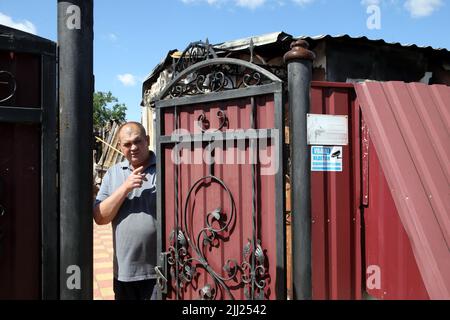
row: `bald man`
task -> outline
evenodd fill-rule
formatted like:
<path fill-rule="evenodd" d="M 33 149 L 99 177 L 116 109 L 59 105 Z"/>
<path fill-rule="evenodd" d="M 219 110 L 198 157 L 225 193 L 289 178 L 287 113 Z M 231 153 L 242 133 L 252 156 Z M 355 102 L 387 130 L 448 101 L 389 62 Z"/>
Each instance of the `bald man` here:
<path fill-rule="evenodd" d="M 149 139 L 143 126 L 136 122 L 128 122 L 119 127 L 119 143 L 126 160 L 110 168 L 105 175 L 96 199 L 94 210 L 94 221 L 101 226 L 112 222 L 113 232 L 114 260 L 113 266 L 114 276 L 114 291 L 116 300 L 156 300 L 156 275 L 154 269 L 156 262 L 156 165 L 154 152 L 149 151 Z"/>

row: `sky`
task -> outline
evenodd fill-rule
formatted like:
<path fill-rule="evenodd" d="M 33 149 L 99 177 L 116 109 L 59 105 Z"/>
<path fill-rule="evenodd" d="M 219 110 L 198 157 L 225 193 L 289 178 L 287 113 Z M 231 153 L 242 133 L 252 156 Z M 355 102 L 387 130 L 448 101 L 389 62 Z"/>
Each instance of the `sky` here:
<path fill-rule="evenodd" d="M 332 35 L 348 34 L 353 37 L 366 36 L 370 39 L 383 39 L 388 42 L 423 45 L 450 49 L 450 3 L 446 0 L 163 0 L 94 0 L 94 70 L 96 91 L 109 91 L 128 107 L 127 120 L 141 121 L 141 109 L 140 105 L 143 81 L 160 61 L 165 58 L 169 50 L 176 49 L 183 51 L 191 42 L 208 39 L 212 44 L 269 33 L 283 31 L 294 36 L 327 34 Z M 0 0 L 0 24 L 11 26 L 57 42 L 57 0 Z"/>

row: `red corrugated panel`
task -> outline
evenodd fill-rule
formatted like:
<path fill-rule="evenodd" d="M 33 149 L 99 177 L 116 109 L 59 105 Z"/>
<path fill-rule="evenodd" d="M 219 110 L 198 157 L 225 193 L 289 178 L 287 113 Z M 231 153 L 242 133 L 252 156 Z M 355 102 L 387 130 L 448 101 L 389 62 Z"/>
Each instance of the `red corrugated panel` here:
<path fill-rule="evenodd" d="M 449 166 L 450 154 L 449 142 L 450 114 L 450 88 L 442 85 L 432 86 L 421 84 L 407 84 L 400 82 L 366 82 L 355 86 L 364 117 L 368 124 L 371 136 L 402 224 L 409 238 L 414 255 L 430 299 L 450 299 L 450 196 L 449 192 L 450 172 Z M 385 243 L 384 247 L 378 250 L 389 250 L 389 243 Z"/>
<path fill-rule="evenodd" d="M 369 182 L 367 204 L 364 210 L 365 244 L 366 290 L 370 295 L 378 299 L 416 299 L 420 300 L 429 298 L 412 251 L 410 242 L 402 224 L 375 149 L 369 138 L 366 142 L 367 146 L 368 171 L 365 179 Z"/>
<path fill-rule="evenodd" d="M 214 174 L 222 179 L 232 194 L 236 208 L 236 214 L 229 228 L 220 234 L 214 245 L 203 250 L 209 266 L 224 278 L 228 277 L 223 268 L 228 260 L 233 259 L 238 263 L 242 263 L 244 247 L 252 236 L 252 167 L 249 163 L 249 151 L 248 144 L 245 150 L 240 150 L 234 145 L 221 150 L 216 148 L 216 155 L 220 159 L 220 153 L 224 153 L 223 160 L 234 153 L 234 164 L 216 163 L 214 167 Z M 195 197 L 191 196 L 188 207 L 190 211 L 187 221 L 181 212 L 187 199 L 187 193 L 196 180 L 208 175 L 208 165 L 200 159 L 199 163 L 179 165 L 178 182 L 178 224 L 185 231 L 190 230 L 191 238 L 197 243 L 197 236 L 205 226 L 205 213 L 210 212 L 219 207 L 227 214 L 227 219 L 231 219 L 231 206 L 228 200 L 228 193 L 218 184 L 207 180 L 196 189 Z M 259 239 L 265 255 L 267 272 L 265 290 L 265 299 L 277 299 L 276 290 L 277 276 L 280 272 L 277 268 L 275 196 L 275 175 L 259 175 L 262 165 L 258 165 L 257 205 L 258 219 L 256 226 Z M 224 131 L 232 129 L 251 129 L 250 120 L 251 103 L 249 98 L 201 105 L 185 106 L 179 110 L 180 128 L 195 133 L 194 123 L 203 112 L 209 120 L 211 129 L 219 127 L 217 113 L 220 109 L 226 111 L 228 123 Z M 166 241 L 175 225 L 175 193 L 174 174 L 175 166 L 171 159 L 173 145 L 169 145 L 163 149 L 165 155 L 164 172 L 164 208 Z M 274 118 L 275 114 L 273 96 L 260 96 L 255 98 L 257 113 L 256 127 L 259 129 L 274 128 Z M 182 290 L 182 299 L 198 299 L 200 289 L 207 284 L 215 284 L 207 272 L 203 272 L 198 278 Z M 234 279 L 225 282 L 230 289 L 234 299 L 245 300 L 244 287 L 242 280 L 243 274 L 239 273 Z M 170 111 L 164 112 L 164 135 L 170 136 L 174 128 L 174 115 L 171 107 Z M 217 294 L 217 299 L 231 299 L 223 290 Z M 184 150 L 184 156 L 190 156 L 194 159 L 194 148 Z M 172 290 L 167 299 L 176 299 Z M 269 145 L 269 154 L 274 152 L 273 147 Z M 196 256 L 190 246 L 190 253 Z M 242 157 L 242 165 L 237 157 Z M 167 241 L 164 248 L 170 247 Z M 204 142 L 202 149 L 206 154 Z"/>
<path fill-rule="evenodd" d="M 312 248 L 312 269 L 313 299 L 361 299 L 361 262 L 360 213 L 359 209 L 360 201 L 360 191 L 359 174 L 360 170 L 359 153 L 359 108 L 355 103 L 355 96 L 353 86 L 348 84 L 334 83 L 313 82 L 311 93 L 311 113 L 317 114 L 340 115 L 348 115 L 349 131 L 349 144 L 343 147 L 343 172 L 311 172 Z"/>

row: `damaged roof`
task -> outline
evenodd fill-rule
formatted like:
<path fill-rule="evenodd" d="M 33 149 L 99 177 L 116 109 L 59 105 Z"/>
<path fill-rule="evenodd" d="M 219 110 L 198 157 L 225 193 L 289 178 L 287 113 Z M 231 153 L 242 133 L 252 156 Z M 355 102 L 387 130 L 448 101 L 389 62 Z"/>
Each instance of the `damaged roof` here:
<path fill-rule="evenodd" d="M 254 48 L 275 44 L 289 44 L 295 39 L 303 39 L 309 42 L 313 47 L 315 43 L 324 40 L 330 40 L 355 41 L 375 44 L 378 45 L 386 45 L 399 48 L 408 48 L 422 50 L 429 50 L 449 54 L 448 50 L 444 48 L 433 48 L 430 46 L 419 46 L 415 44 L 404 44 L 397 42 L 387 42 L 381 39 L 370 39 L 364 36 L 358 37 L 353 37 L 347 34 L 339 35 L 326 35 L 308 36 L 302 35 L 295 37 L 287 33 L 280 31 L 257 36 L 248 37 L 244 38 L 211 45 L 218 54 L 234 51 L 249 50 L 252 40 Z M 161 71 L 162 71 L 172 64 L 172 55 L 180 50 L 175 49 L 169 51 L 165 58 L 157 65 L 147 77 L 144 82 L 154 82 Z"/>

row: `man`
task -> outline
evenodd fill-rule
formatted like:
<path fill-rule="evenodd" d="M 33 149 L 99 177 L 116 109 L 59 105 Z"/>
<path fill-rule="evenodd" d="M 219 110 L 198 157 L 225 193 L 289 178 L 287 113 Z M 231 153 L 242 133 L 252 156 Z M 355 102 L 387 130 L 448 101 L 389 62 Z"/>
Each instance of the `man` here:
<path fill-rule="evenodd" d="M 149 139 L 143 126 L 136 122 L 127 122 L 119 128 L 119 143 L 126 160 L 110 168 L 105 175 L 96 199 L 94 210 L 94 219 L 97 224 L 102 225 L 112 222 L 113 232 L 114 260 L 113 268 L 114 272 L 114 291 L 116 300 L 147 300 L 156 298 L 156 275 L 154 269 L 156 262 L 156 173 L 155 156 L 153 152 L 149 151 Z"/>

